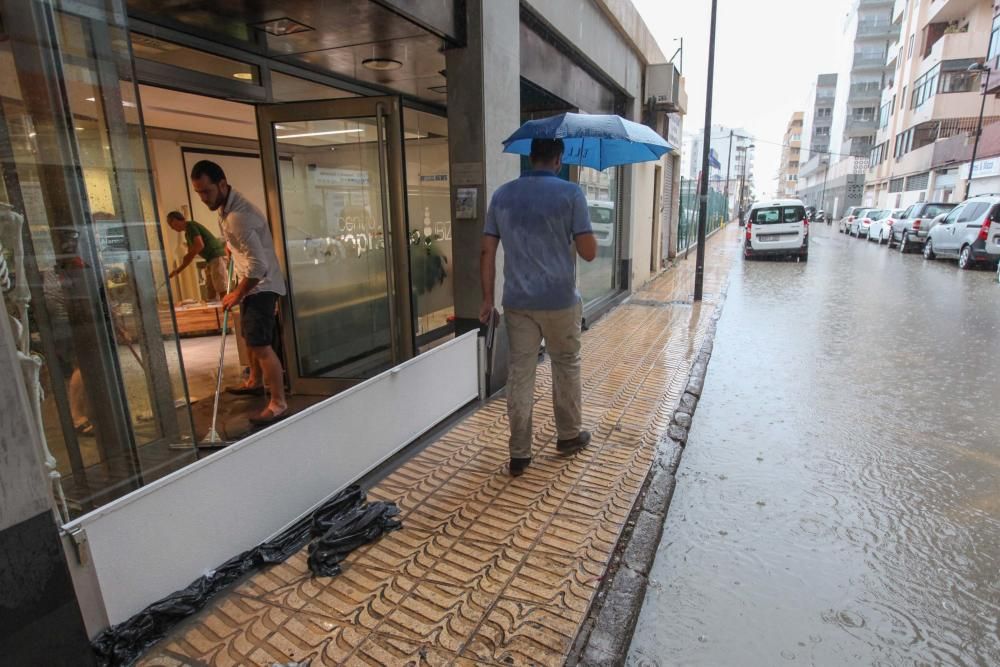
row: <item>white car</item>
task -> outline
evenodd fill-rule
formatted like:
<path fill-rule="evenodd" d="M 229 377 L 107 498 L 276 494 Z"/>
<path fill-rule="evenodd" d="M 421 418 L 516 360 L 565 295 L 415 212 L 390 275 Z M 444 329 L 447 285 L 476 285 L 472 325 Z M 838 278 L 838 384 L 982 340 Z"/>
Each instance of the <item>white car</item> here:
<path fill-rule="evenodd" d="M 854 236 L 858 238 L 867 237 L 871 223 L 876 220 L 888 215 L 888 210 L 878 209 L 867 209 L 862 213 L 857 216 L 853 222 L 849 231 L 849 235 Z"/>
<path fill-rule="evenodd" d="M 609 201 L 602 201 L 588 200 L 588 209 L 592 227 L 598 246 L 606 247 L 610 247 L 614 245 L 615 223 L 615 218 L 614 203 Z"/>
<path fill-rule="evenodd" d="M 744 258 L 749 259 L 762 256 L 779 256 L 796 257 L 803 261 L 808 261 L 809 228 L 805 207 L 800 199 L 782 199 L 755 203 L 750 210 L 746 227 L 744 245 Z"/>
<path fill-rule="evenodd" d="M 887 215 L 878 219 L 872 220 L 869 227 L 867 236 L 868 240 L 876 242 L 880 245 L 889 241 L 891 237 L 893 223 L 898 220 L 900 216 L 904 215 L 907 209 L 900 209 L 886 209 L 882 211 Z"/>

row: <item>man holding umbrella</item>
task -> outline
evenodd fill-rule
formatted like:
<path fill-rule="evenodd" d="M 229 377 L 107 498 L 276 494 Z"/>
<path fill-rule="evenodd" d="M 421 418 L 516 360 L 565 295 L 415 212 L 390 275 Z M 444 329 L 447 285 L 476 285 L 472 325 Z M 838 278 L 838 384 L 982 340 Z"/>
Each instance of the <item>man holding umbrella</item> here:
<path fill-rule="evenodd" d="M 557 433 L 557 452 L 569 456 L 586 446 L 592 435 L 582 429 L 582 396 L 580 370 L 582 303 L 576 287 L 576 263 L 572 248 L 588 263 L 597 255 L 597 243 L 592 231 L 586 198 L 579 186 L 558 177 L 565 147 L 562 139 L 532 139 L 529 150 L 532 169 L 517 179 L 501 186 L 494 194 L 488 210 L 481 250 L 481 276 L 483 299 L 479 318 L 485 323 L 493 316 L 497 248 L 504 243 L 504 276 L 503 307 L 509 342 L 509 370 L 507 386 L 507 406 L 510 425 L 510 475 L 521 476 L 532 460 L 532 415 L 538 350 L 544 338 L 552 362 L 553 402 Z"/>

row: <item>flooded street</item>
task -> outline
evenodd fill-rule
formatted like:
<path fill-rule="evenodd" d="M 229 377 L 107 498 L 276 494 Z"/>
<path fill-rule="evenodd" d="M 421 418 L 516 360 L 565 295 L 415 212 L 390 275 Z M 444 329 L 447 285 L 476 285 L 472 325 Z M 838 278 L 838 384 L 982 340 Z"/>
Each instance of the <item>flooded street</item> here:
<path fill-rule="evenodd" d="M 953 260 L 928 261 L 838 234 L 834 226 L 814 225 L 809 263 L 741 261 L 734 268 L 705 387 L 678 475 L 677 486 L 628 660 L 628 665 L 999 665 L 1000 661 L 1000 287 L 991 271 L 959 272 Z"/>

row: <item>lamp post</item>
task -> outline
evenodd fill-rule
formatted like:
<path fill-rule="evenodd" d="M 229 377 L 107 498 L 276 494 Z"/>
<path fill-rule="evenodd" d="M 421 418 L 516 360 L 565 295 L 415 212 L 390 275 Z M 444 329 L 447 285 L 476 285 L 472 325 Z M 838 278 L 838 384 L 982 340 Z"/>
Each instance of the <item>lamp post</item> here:
<path fill-rule="evenodd" d="M 825 194 L 827 183 L 828 174 L 830 166 L 830 156 L 828 155 L 826 160 L 819 163 L 824 166 L 824 177 L 821 197 L 820 201 L 821 211 L 822 209 L 825 213 L 828 219 L 831 212 L 827 211 L 825 201 Z"/>
<path fill-rule="evenodd" d="M 989 81 L 990 68 L 986 65 L 981 63 L 973 63 L 967 69 L 968 72 L 978 72 L 985 73 L 985 81 L 981 81 L 981 105 L 978 117 L 975 137 L 964 196 L 967 200 L 971 187 L 971 183 L 978 150 L 982 127 L 986 96 L 986 92 Z"/>
<path fill-rule="evenodd" d="M 697 234 L 696 265 L 694 291 L 693 297 L 694 301 L 701 301 L 703 296 L 704 268 L 709 176 L 709 163 L 711 139 L 712 104 L 714 75 L 717 7 L 717 0 L 712 0 L 711 11 L 706 100 L 701 179 L 699 186 L 699 212 Z"/>

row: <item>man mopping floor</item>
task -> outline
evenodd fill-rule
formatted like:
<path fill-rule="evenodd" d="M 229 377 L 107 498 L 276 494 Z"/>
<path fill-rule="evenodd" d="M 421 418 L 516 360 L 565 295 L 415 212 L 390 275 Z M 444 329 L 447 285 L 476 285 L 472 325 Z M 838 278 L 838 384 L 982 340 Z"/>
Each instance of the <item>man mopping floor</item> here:
<path fill-rule="evenodd" d="M 240 305 L 241 331 L 249 351 L 251 374 L 245 385 L 229 389 L 230 394 L 264 395 L 266 386 L 270 392 L 270 400 L 264 410 L 248 419 L 254 426 L 266 426 L 287 417 L 288 410 L 285 396 L 282 364 L 272 346 L 276 324 L 276 311 L 279 297 L 286 294 L 286 287 L 266 218 L 261 211 L 228 183 L 223 169 L 214 162 L 203 160 L 195 164 L 190 175 L 193 188 L 205 205 L 212 211 L 219 211 L 220 228 L 231 252 L 239 282 L 223 299 L 222 304 L 227 311 Z"/>
<path fill-rule="evenodd" d="M 588 263 L 596 257 L 597 245 L 592 229 L 586 198 L 579 186 L 559 177 L 565 144 L 559 139 L 534 139 L 531 145 L 531 170 L 496 190 L 489 207 L 481 249 L 481 275 L 483 298 L 479 319 L 486 324 L 493 317 L 497 249 L 502 242 L 504 249 L 504 277 L 503 304 L 509 344 L 509 369 L 507 385 L 507 407 L 510 425 L 510 475 L 521 476 L 531 462 L 532 450 L 532 412 L 538 354 L 543 337 L 552 362 L 553 402 L 557 432 L 557 452 L 569 456 L 586 446 L 592 435 L 582 429 L 582 393 L 580 373 L 582 302 L 576 287 L 576 263 L 572 248 Z"/>

